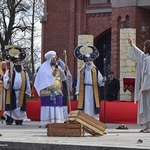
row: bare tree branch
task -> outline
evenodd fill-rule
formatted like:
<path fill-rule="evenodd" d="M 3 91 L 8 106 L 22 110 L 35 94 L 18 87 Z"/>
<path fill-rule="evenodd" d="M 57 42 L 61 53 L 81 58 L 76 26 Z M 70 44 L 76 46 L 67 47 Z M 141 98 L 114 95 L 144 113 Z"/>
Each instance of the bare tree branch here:
<path fill-rule="evenodd" d="M 37 30 L 35 24 L 36 26 L 36 23 L 40 22 L 41 17 L 43 14 L 43 8 L 44 4 L 43 0 L 42 1 L 32 0 L 0 0 L 0 37 L 1 53 L 2 53 L 5 47 L 5 45 L 11 44 L 15 44 L 20 45 L 24 47 L 32 47 L 30 50 L 30 57 L 33 56 L 30 59 L 33 64 L 32 65 L 32 70 L 34 73 L 34 62 L 35 64 L 37 59 L 38 61 L 38 56 L 36 55 L 35 50 L 36 50 L 34 44 L 36 38 L 41 36 Z M 40 47 L 39 50 L 40 52 Z M 32 41 L 31 39 L 32 37 Z"/>

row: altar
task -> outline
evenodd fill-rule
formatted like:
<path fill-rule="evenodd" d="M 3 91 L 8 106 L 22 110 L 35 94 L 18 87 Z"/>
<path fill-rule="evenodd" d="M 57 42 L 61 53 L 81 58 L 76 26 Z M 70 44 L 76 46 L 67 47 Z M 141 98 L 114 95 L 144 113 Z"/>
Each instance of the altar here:
<path fill-rule="evenodd" d="M 131 101 L 134 101 L 134 96 L 135 82 L 135 77 L 127 77 L 123 78 L 123 89 L 125 93 L 127 90 L 131 92 Z"/>

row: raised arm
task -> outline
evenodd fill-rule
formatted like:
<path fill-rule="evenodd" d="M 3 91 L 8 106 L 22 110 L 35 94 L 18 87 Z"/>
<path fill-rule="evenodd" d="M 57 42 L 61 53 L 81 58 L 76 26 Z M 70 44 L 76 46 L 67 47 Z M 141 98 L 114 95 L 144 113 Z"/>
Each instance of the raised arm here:
<path fill-rule="evenodd" d="M 128 42 L 132 48 L 133 45 L 133 39 L 130 37 L 128 37 Z"/>

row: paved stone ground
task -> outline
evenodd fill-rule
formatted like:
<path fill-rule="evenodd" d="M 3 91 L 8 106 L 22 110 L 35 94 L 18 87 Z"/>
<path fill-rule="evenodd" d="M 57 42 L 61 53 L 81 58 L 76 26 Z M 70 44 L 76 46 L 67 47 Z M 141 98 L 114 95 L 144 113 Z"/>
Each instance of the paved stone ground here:
<path fill-rule="evenodd" d="M 2 136 L 0 136 L 0 149 L 5 150 L 9 149 L 13 150 L 28 150 L 32 149 L 32 150 L 36 149 L 37 150 L 50 149 L 57 150 L 61 149 L 68 150 L 86 150 L 84 149 L 93 150 L 100 150 L 98 149 L 107 150 L 123 150 L 130 149 L 135 150 L 150 149 L 150 133 L 141 133 L 139 132 L 143 127 L 136 125 L 124 125 L 128 127 L 128 129 L 127 130 L 123 129 L 115 129 L 121 124 L 105 124 L 107 125 L 107 129 L 106 130 L 107 134 L 103 136 L 91 136 L 90 134 L 86 134 L 85 137 L 51 137 L 47 136 L 47 129 L 45 128 L 39 128 L 39 122 L 37 121 L 32 121 L 28 122 L 24 122 L 22 126 L 17 126 L 14 124 L 10 126 L 3 124 L 0 123 L 0 134 L 2 134 Z"/>

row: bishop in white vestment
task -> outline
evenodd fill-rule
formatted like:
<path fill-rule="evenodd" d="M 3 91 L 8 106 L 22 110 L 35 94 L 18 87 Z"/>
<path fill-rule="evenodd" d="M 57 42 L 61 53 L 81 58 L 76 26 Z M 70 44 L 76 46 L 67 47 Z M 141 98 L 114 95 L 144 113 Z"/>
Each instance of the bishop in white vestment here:
<path fill-rule="evenodd" d="M 47 59 L 40 67 L 35 79 L 34 85 L 37 91 L 37 92 L 41 99 L 41 115 L 40 120 L 41 118 L 40 126 L 38 127 L 45 127 L 50 123 L 64 123 L 63 105 L 62 96 L 63 96 L 61 88 L 62 84 L 63 83 L 61 82 L 66 80 L 64 72 L 57 64 L 56 66 L 56 52 L 54 51 L 50 51 L 45 54 L 45 58 Z"/>
<path fill-rule="evenodd" d="M 84 113 L 85 113 L 93 117 L 98 120 L 99 120 L 100 106 L 100 97 L 99 88 L 100 86 L 104 86 L 104 82 L 107 80 L 106 77 L 103 77 L 100 72 L 96 67 L 93 62 L 93 60 L 97 58 L 99 56 L 99 52 L 97 48 L 93 46 L 89 46 L 93 51 L 94 52 L 83 55 L 80 51 L 80 48 L 83 46 L 77 46 L 79 47 L 75 48 L 75 54 L 76 58 L 84 61 L 84 63 L 81 69 L 78 74 L 77 80 L 76 91 L 75 95 L 79 95 L 78 105 L 78 109 L 84 111 Z"/>

